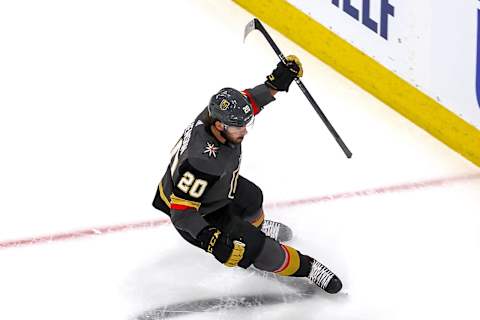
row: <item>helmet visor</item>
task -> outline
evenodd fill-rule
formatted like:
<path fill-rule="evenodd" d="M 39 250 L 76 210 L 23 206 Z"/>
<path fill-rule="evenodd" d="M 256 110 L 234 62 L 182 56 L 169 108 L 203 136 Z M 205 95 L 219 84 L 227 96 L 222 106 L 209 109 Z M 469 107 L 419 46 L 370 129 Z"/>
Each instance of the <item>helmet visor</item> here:
<path fill-rule="evenodd" d="M 235 125 L 226 125 L 228 130 L 233 133 L 236 133 L 241 132 L 246 129 L 251 129 L 253 126 L 255 121 L 255 117 L 253 115 L 247 119 L 245 119 L 246 121 L 243 126 Z"/>

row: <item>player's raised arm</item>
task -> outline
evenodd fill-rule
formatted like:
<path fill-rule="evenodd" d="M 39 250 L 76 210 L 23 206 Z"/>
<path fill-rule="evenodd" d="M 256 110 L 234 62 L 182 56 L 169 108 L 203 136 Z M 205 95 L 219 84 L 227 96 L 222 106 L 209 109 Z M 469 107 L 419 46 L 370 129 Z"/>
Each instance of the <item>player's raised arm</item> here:
<path fill-rule="evenodd" d="M 296 56 L 291 55 L 286 58 L 287 63 L 279 62 L 277 66 L 267 78 L 264 84 L 259 85 L 251 89 L 247 89 L 243 91 L 253 108 L 255 115 L 259 113 L 263 108 L 266 105 L 275 100 L 274 96 L 280 91 L 288 92 L 289 87 L 295 78 L 303 76 L 303 70 L 301 62 Z"/>

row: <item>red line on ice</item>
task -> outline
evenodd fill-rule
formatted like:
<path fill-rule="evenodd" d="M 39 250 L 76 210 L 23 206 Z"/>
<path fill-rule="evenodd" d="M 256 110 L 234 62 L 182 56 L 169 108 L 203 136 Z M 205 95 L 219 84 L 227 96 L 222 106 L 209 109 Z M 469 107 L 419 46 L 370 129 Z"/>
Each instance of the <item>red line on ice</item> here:
<path fill-rule="evenodd" d="M 161 220 L 154 220 L 135 223 L 126 224 L 92 228 L 49 235 L 27 238 L 0 242 L 0 249 L 15 247 L 27 246 L 46 243 L 68 240 L 114 233 L 143 228 L 150 228 L 159 226 L 165 224 L 170 223 L 170 220 L 163 219 Z"/>
<path fill-rule="evenodd" d="M 274 202 L 265 204 L 264 208 L 283 208 L 345 199 L 405 191 L 417 189 L 422 189 L 441 186 L 459 182 L 480 179 L 480 173 L 439 179 L 395 185 L 349 192 L 338 193 L 316 197 L 295 200 Z M 138 229 L 152 228 L 171 223 L 169 219 L 159 219 L 135 223 L 117 225 L 102 227 L 98 227 L 68 232 L 14 240 L 0 241 L 0 249 L 25 246 L 75 239 Z"/>
<path fill-rule="evenodd" d="M 480 179 L 480 173 L 478 174 L 473 174 L 457 176 L 448 178 L 444 178 L 425 181 L 401 184 L 363 190 L 333 194 L 317 197 L 295 200 L 274 202 L 264 205 L 265 208 L 276 208 L 289 207 L 310 204 L 321 202 L 325 202 L 349 198 L 369 196 L 387 193 L 392 193 L 417 189 L 422 189 L 441 186 L 459 182 Z"/>

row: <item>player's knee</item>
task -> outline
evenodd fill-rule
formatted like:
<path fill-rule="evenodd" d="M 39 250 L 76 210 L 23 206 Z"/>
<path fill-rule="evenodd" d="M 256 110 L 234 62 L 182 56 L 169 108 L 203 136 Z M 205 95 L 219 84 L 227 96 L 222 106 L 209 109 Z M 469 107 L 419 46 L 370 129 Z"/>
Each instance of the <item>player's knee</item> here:
<path fill-rule="evenodd" d="M 255 192 L 254 201 L 253 201 L 255 205 L 257 208 L 261 208 L 263 205 L 263 193 L 261 189 L 258 186 L 254 185 L 255 187 Z"/>
<path fill-rule="evenodd" d="M 252 184 L 252 192 L 250 192 L 248 200 L 248 204 L 245 209 L 246 212 L 251 216 L 258 215 L 262 209 L 263 203 L 263 193 L 261 189 L 257 186 L 254 184 Z"/>

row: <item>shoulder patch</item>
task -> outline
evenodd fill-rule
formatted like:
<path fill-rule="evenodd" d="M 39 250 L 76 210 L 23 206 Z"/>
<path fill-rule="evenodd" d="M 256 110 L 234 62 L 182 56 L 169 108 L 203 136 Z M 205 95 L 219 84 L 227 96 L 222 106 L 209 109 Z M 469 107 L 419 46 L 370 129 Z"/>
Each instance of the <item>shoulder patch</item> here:
<path fill-rule="evenodd" d="M 204 154 L 208 154 L 209 157 L 212 157 L 212 155 L 215 159 L 217 156 L 217 154 L 219 150 L 219 147 L 215 146 L 215 144 L 207 141 L 207 144 L 204 151 L 203 152 Z"/>

